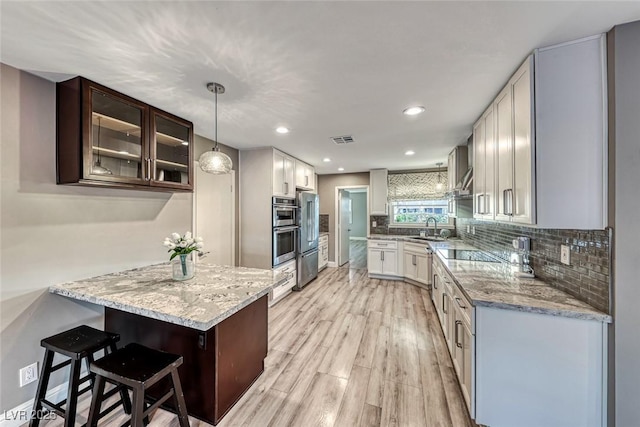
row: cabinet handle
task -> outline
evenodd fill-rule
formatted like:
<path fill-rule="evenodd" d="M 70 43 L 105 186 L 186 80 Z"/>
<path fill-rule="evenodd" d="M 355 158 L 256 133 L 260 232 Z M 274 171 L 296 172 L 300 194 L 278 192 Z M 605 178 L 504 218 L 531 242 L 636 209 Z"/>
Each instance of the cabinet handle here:
<path fill-rule="evenodd" d="M 147 175 L 145 179 L 145 180 L 149 181 L 151 176 L 151 159 L 149 158 L 146 159 L 147 163 Z"/>
<path fill-rule="evenodd" d="M 459 339 L 458 326 L 462 324 L 463 323 L 459 320 L 456 320 L 455 323 L 455 335 L 454 339 L 457 347 L 462 349 L 462 345 L 463 344 L 459 343 Z"/>
<path fill-rule="evenodd" d="M 383 246 L 385 247 L 389 245 L 386 243 L 376 243 L 377 246 Z"/>
<path fill-rule="evenodd" d="M 381 251 L 381 260 L 384 261 L 384 251 Z"/>
<path fill-rule="evenodd" d="M 416 254 L 412 255 L 412 263 L 415 267 L 416 263 L 416 255 L 414 255 Z"/>
<path fill-rule="evenodd" d="M 463 309 L 466 309 L 467 307 L 466 305 L 462 305 L 461 300 L 459 297 L 456 297 L 455 300 L 459 307 Z"/>
<path fill-rule="evenodd" d="M 288 194 L 289 192 L 289 186 L 288 182 L 284 182 L 285 190 L 284 189 L 284 194 Z"/>
<path fill-rule="evenodd" d="M 490 205 L 490 195 L 489 194 L 483 195 L 483 210 L 484 210 L 483 214 L 487 214 L 491 213 L 490 210 L 489 211 L 487 207 Z M 486 196 L 486 200 L 485 198 Z"/>
<path fill-rule="evenodd" d="M 437 275 L 435 274 L 433 274 L 433 283 L 434 289 L 438 289 L 437 286 L 437 279 L 436 281 Z"/>
<path fill-rule="evenodd" d="M 481 199 L 482 201 L 483 196 L 482 194 L 478 194 L 476 197 L 476 213 L 481 214 L 483 214 L 483 209 Z"/>
<path fill-rule="evenodd" d="M 152 159 L 153 165 L 153 167 L 151 167 L 151 172 L 152 180 L 155 181 L 156 179 L 156 159 Z"/>
<path fill-rule="evenodd" d="M 445 303 L 446 293 L 443 293 L 442 298 L 442 309 L 444 314 L 447 314 L 447 311 L 445 307 Z"/>
<path fill-rule="evenodd" d="M 305 175 L 305 186 L 308 187 L 308 176 Z"/>

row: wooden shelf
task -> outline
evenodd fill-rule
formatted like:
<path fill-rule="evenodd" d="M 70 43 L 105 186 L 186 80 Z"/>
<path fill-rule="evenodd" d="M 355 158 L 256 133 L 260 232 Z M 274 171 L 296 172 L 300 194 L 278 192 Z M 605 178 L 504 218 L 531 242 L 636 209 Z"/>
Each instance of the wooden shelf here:
<path fill-rule="evenodd" d="M 100 125 L 101 126 L 118 132 L 125 133 L 139 137 L 141 134 L 141 127 L 137 125 L 127 122 L 96 112 L 92 112 L 92 124 L 96 126 Z"/>
<path fill-rule="evenodd" d="M 123 159 L 130 160 L 134 160 L 138 162 L 142 162 L 141 155 L 132 154 L 128 152 L 122 151 L 118 151 L 105 148 L 101 147 L 93 146 L 93 152 L 98 152 L 102 155 L 107 157 Z"/>
<path fill-rule="evenodd" d="M 179 146 L 183 145 L 183 142 L 187 142 L 187 146 L 188 145 L 188 141 L 184 141 L 176 137 L 162 133 L 158 132 L 156 134 L 156 141 L 164 145 L 175 146 Z"/>
<path fill-rule="evenodd" d="M 158 165 L 169 166 L 187 171 L 188 169 L 188 165 L 174 162 L 157 159 L 156 162 Z"/>

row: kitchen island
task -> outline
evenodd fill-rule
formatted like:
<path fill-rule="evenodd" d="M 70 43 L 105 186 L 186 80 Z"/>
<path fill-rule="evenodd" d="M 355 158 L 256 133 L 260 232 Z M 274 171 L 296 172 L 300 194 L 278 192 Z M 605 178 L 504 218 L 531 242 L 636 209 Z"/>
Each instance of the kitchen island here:
<path fill-rule="evenodd" d="M 120 347 L 134 341 L 156 349 L 182 355 L 185 361 L 179 370 L 189 414 L 210 423 L 217 424 L 264 370 L 264 359 L 267 353 L 267 303 L 269 291 L 286 278 L 274 277 L 273 271 L 249 268 L 217 265 L 198 262 L 195 278 L 180 283 L 171 279 L 171 267 L 169 262 L 52 286 L 50 292 L 58 295 L 105 306 L 105 331 L 120 333 Z M 163 391 L 160 386 L 151 396 L 161 396 Z"/>

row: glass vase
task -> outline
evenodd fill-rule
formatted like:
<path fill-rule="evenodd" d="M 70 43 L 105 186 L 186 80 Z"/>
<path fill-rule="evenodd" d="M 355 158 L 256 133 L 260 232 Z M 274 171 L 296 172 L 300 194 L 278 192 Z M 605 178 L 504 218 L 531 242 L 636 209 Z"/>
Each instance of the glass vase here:
<path fill-rule="evenodd" d="M 179 255 L 172 260 L 172 276 L 174 280 L 182 281 L 187 280 L 193 278 L 195 269 L 193 261 L 190 259 L 188 253 L 183 255 Z"/>

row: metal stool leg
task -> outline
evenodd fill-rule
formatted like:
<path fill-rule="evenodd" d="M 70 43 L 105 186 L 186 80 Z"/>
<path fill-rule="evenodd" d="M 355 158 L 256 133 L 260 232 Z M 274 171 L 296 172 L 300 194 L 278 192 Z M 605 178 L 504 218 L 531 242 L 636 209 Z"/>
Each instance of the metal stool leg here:
<path fill-rule="evenodd" d="M 35 399 L 34 404 L 32 417 L 29 424 L 29 427 L 38 427 L 40 422 L 40 416 L 43 410 L 42 401 L 45 398 L 52 367 L 53 364 L 54 352 L 45 349 L 45 353 L 41 371 L 40 382 L 39 382 Z"/>
<path fill-rule="evenodd" d="M 104 392 L 105 384 L 105 380 L 102 376 L 96 375 L 94 388 L 92 390 L 92 397 L 91 404 L 88 416 L 87 427 L 97 427 L 99 416 L 101 409 L 102 399 Z"/>
<path fill-rule="evenodd" d="M 184 396 L 180 380 L 177 369 L 172 369 L 171 374 L 172 384 L 174 393 L 173 394 L 178 417 L 179 421 L 180 427 L 190 427 Z"/>
<path fill-rule="evenodd" d="M 81 365 L 81 360 L 77 360 L 73 359 L 71 363 L 67 400 L 65 412 L 65 427 L 74 427 L 75 423 L 79 386 L 79 382 Z"/>

